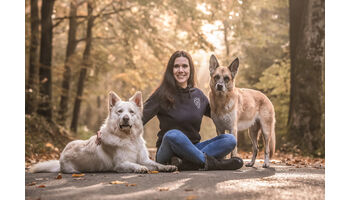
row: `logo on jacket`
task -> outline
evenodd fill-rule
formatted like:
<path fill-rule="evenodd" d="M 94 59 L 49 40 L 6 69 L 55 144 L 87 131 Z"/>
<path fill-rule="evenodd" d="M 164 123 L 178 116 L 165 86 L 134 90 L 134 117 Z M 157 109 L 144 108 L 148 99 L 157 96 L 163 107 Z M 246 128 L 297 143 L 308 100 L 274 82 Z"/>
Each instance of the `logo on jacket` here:
<path fill-rule="evenodd" d="M 197 97 L 194 98 L 194 103 L 199 110 L 200 108 L 200 99 Z"/>

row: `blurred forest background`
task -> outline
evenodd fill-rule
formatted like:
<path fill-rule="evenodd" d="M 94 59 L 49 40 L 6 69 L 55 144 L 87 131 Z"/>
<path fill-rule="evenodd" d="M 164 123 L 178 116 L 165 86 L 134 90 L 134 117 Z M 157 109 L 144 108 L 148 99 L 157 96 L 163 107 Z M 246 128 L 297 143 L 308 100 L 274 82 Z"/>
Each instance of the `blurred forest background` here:
<path fill-rule="evenodd" d="M 193 56 L 197 76 L 197 85 L 207 96 L 209 89 L 209 58 L 212 53 L 217 56 L 221 65 L 228 65 L 236 57 L 240 57 L 240 67 L 235 86 L 260 90 L 268 96 L 275 106 L 277 147 L 280 151 L 297 152 L 313 156 L 324 157 L 325 146 L 324 117 L 324 25 L 324 0 L 167 0 L 25 0 L 26 33 L 25 37 L 26 55 L 26 159 L 32 159 L 45 152 L 59 152 L 69 140 L 78 138 L 85 139 L 96 133 L 107 115 L 107 94 L 111 89 L 124 99 L 129 99 L 136 91 L 141 90 L 145 101 L 160 83 L 169 57 L 175 50 L 185 50 Z M 155 117 L 145 127 L 145 137 L 148 147 L 154 147 L 158 130 L 158 121 Z M 201 129 L 202 140 L 216 136 L 214 125 L 211 119 L 204 117 Z M 251 143 L 247 133 L 239 133 L 238 151 L 251 151 Z"/>

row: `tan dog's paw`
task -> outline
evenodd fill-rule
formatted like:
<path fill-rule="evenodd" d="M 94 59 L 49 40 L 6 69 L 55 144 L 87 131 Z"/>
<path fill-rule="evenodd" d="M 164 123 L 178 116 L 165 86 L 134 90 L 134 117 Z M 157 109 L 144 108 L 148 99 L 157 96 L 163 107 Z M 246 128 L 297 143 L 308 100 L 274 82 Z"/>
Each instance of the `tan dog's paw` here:
<path fill-rule="evenodd" d="M 135 170 L 134 172 L 137 173 L 147 173 L 148 172 L 148 168 L 144 166 L 142 166 L 136 169 Z"/>
<path fill-rule="evenodd" d="M 253 167 L 255 163 L 251 162 L 248 163 L 244 166 L 249 167 Z"/>
<path fill-rule="evenodd" d="M 262 167 L 265 168 L 269 168 L 269 163 L 264 163 Z"/>

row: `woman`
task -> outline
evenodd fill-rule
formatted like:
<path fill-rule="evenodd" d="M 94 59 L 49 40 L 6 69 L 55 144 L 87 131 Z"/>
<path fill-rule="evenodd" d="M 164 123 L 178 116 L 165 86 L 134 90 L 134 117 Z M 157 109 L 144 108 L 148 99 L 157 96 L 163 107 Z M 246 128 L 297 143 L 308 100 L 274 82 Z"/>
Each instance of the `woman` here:
<path fill-rule="evenodd" d="M 200 142 L 201 137 L 199 133 L 203 115 L 210 117 L 210 109 L 208 100 L 201 90 L 195 87 L 194 77 L 195 77 L 194 67 L 191 56 L 187 52 L 181 51 L 176 51 L 170 58 L 161 84 L 144 104 L 143 117 L 143 124 L 145 124 L 156 115 L 160 122 L 160 130 L 158 133 L 156 161 L 163 164 L 172 164 L 177 166 L 181 170 L 192 170 L 201 169 L 206 170 L 233 169 L 240 169 L 243 165 L 243 159 L 236 157 L 225 160 L 219 160 L 231 152 L 236 147 L 236 138 L 231 134 L 223 134 L 206 141 Z"/>

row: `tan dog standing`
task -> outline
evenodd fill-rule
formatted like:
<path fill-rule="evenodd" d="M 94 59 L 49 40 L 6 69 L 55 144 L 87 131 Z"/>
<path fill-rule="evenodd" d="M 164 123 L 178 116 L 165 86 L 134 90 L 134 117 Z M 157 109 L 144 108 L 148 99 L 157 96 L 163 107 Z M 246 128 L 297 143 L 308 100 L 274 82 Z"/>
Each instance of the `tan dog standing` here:
<path fill-rule="evenodd" d="M 275 149 L 275 114 L 273 105 L 269 99 L 264 94 L 257 90 L 238 88 L 235 87 L 235 77 L 238 71 L 239 61 L 237 57 L 228 67 L 220 66 L 215 56 L 213 54 L 210 59 L 210 65 L 209 67 L 211 79 L 210 83 L 211 91 L 209 95 L 210 99 L 211 116 L 216 126 L 217 134 L 224 134 L 226 130 L 227 130 L 237 138 L 237 132 L 249 128 L 249 133 L 253 147 L 253 156 L 251 162 L 245 165 L 251 168 L 254 164 L 258 151 L 258 139 L 260 134 L 260 130 L 262 130 L 264 142 L 265 142 L 265 157 L 263 167 L 265 168 L 269 167 L 269 157 L 273 156 Z M 231 157 L 237 154 L 237 146 L 231 154 Z"/>

